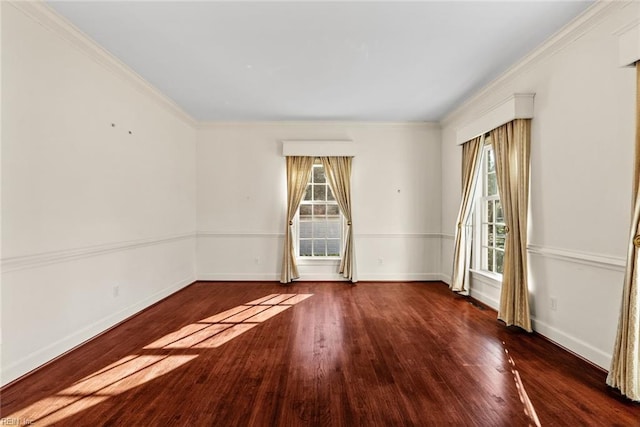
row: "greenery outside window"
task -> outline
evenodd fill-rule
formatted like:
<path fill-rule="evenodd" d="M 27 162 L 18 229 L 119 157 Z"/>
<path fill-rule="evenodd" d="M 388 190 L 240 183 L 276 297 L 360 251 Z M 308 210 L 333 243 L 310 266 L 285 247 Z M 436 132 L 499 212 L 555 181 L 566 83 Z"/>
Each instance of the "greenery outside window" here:
<path fill-rule="evenodd" d="M 478 270 L 502 276 L 503 266 L 506 228 L 501 203 L 498 192 L 494 152 L 489 138 L 487 138 L 482 157 L 478 191 L 475 202 L 474 233 L 475 241 L 474 250 L 474 266 Z"/>
<path fill-rule="evenodd" d="M 305 195 L 300 205 L 297 217 L 297 253 L 299 257 L 308 258 L 339 258 L 341 254 L 343 230 L 343 217 L 326 178 L 324 166 L 320 160 L 316 158 L 306 190 Z"/>

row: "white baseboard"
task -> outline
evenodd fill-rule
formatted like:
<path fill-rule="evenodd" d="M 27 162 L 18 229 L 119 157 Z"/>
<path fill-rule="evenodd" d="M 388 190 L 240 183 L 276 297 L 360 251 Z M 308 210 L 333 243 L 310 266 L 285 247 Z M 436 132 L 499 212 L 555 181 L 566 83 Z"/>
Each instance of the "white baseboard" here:
<path fill-rule="evenodd" d="M 189 285 L 195 281 L 195 277 L 191 276 L 177 282 L 126 308 L 101 319 L 71 334 L 48 345 L 7 366 L 3 366 L 0 372 L 1 385 L 4 385 L 24 375 L 89 340 L 131 316 L 143 310 L 151 305 Z"/>
<path fill-rule="evenodd" d="M 439 280 L 447 284 L 447 285 L 451 285 L 451 276 L 447 274 L 440 273 L 439 276 Z"/>
<path fill-rule="evenodd" d="M 534 331 L 565 348 L 577 354 L 587 360 L 597 365 L 606 370 L 609 370 L 612 358 L 611 354 L 603 351 L 579 339 L 561 331 L 543 322 L 532 317 L 531 320 Z"/>
<path fill-rule="evenodd" d="M 470 288 L 470 296 L 475 299 L 479 301 L 496 310 L 498 310 L 499 306 L 499 301 L 485 293 L 477 290 L 478 289 Z"/>
<path fill-rule="evenodd" d="M 358 281 L 440 281 L 440 274 L 436 273 L 409 273 L 387 274 L 373 274 L 362 273 L 358 274 Z"/>
<path fill-rule="evenodd" d="M 280 281 L 280 274 L 259 273 L 198 273 L 198 280 L 207 281 Z M 389 274 L 368 274 L 358 274 L 358 281 L 441 281 L 441 275 L 436 273 L 411 273 Z M 304 274 L 298 279 L 296 279 L 297 282 L 312 281 L 348 281 L 339 274 L 314 273 L 310 274 Z"/>
<path fill-rule="evenodd" d="M 280 281 L 280 274 L 270 273 L 198 273 L 197 280 L 202 281 L 272 281 Z"/>
<path fill-rule="evenodd" d="M 341 274 L 335 273 L 334 274 L 328 273 L 316 273 L 314 274 L 301 274 L 300 278 L 295 280 L 296 282 L 315 281 L 324 281 L 335 282 L 333 281 L 342 282 L 348 282 L 348 280 L 344 278 Z"/>

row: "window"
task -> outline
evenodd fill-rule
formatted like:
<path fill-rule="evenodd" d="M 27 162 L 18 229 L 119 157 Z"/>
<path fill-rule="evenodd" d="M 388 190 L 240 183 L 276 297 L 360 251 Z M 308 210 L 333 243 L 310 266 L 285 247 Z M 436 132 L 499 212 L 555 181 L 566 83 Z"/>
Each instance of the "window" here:
<path fill-rule="evenodd" d="M 503 274 L 504 249 L 505 243 L 505 225 L 503 211 L 498 193 L 498 189 L 496 173 L 494 152 L 488 137 L 483 150 L 478 187 L 475 204 L 474 231 L 475 243 L 475 269 L 495 274 Z"/>
<path fill-rule="evenodd" d="M 325 170 L 320 160 L 316 158 L 303 200 L 298 211 L 297 244 L 297 253 L 299 257 L 324 258 L 341 257 L 343 226 L 343 218 L 325 175 Z"/>

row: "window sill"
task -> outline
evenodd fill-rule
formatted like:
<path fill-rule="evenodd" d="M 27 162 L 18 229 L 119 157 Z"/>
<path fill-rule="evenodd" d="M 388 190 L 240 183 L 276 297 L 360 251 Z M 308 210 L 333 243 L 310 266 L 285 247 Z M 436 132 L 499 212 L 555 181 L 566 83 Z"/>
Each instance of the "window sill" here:
<path fill-rule="evenodd" d="M 309 257 L 298 257 L 296 260 L 297 265 L 331 265 L 331 266 L 335 265 L 339 265 L 341 260 L 339 257 L 317 257 L 313 258 Z"/>
<path fill-rule="evenodd" d="M 492 286 L 497 288 L 501 288 L 502 282 L 502 275 L 481 270 L 473 269 L 468 270 L 480 281 L 484 282 Z"/>

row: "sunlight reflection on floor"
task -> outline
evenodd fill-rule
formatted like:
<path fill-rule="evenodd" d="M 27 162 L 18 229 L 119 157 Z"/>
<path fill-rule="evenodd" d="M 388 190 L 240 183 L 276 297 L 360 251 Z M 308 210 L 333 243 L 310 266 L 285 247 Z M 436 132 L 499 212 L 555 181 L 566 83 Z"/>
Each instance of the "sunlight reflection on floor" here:
<path fill-rule="evenodd" d="M 530 420 L 532 426 L 540 427 L 540 422 L 532 402 L 531 402 L 522 382 L 519 372 L 516 368 L 515 362 L 510 355 L 505 343 L 503 340 L 504 351 L 508 358 L 509 365 L 510 365 L 514 380 L 519 396 L 524 408 L 524 412 Z"/>
<path fill-rule="evenodd" d="M 27 420 L 31 423 L 39 425 L 51 425 L 100 403 L 111 397 L 132 389 L 168 373 L 198 357 L 198 354 L 170 354 L 173 349 L 205 349 L 219 347 L 260 324 L 312 296 L 314 294 L 272 294 L 225 311 L 188 325 L 168 334 L 148 345 L 141 350 L 167 350 L 167 355 L 157 355 L 137 354 L 129 355 L 89 375 L 56 394 L 40 400 L 2 419 L 7 420 Z"/>

